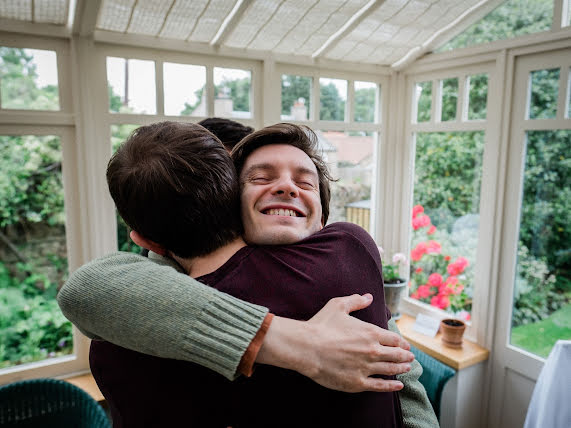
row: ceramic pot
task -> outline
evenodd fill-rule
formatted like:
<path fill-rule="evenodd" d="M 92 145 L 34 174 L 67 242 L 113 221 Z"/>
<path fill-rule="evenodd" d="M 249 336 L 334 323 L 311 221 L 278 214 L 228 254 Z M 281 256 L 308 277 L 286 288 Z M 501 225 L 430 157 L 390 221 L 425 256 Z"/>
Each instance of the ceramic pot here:
<path fill-rule="evenodd" d="M 384 283 L 384 290 L 385 302 L 390 311 L 391 311 L 392 319 L 397 320 L 402 316 L 399 309 L 400 303 L 407 289 L 407 282 L 401 279 L 399 283 Z"/>
<path fill-rule="evenodd" d="M 443 319 L 440 324 L 440 329 L 442 333 L 441 339 L 444 345 L 448 347 L 455 348 L 462 348 L 462 339 L 466 326 L 466 325 L 463 321 L 456 319 Z"/>

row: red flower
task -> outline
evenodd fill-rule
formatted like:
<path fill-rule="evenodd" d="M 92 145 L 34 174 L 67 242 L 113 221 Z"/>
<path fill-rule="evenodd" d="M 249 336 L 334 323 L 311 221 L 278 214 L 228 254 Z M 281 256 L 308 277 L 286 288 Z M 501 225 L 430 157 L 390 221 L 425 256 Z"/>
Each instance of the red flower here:
<path fill-rule="evenodd" d="M 450 261 L 451 257 L 447 255 L 444 257 L 445 262 L 446 261 Z"/>
<path fill-rule="evenodd" d="M 454 291 L 454 286 L 450 286 L 445 284 L 442 284 L 439 288 L 439 294 L 445 296 L 447 296 L 451 294 L 455 294 Z"/>
<path fill-rule="evenodd" d="M 431 225 L 431 226 L 427 232 L 428 235 L 431 235 L 435 233 L 437 229 L 436 228 L 434 225 Z"/>
<path fill-rule="evenodd" d="M 427 244 L 424 242 L 420 242 L 411 252 L 411 259 L 414 261 L 419 261 L 422 257 L 427 251 Z"/>
<path fill-rule="evenodd" d="M 411 298 L 416 299 L 418 300 L 419 298 L 418 292 L 413 292 L 410 296 Z"/>
<path fill-rule="evenodd" d="M 441 251 L 441 244 L 436 241 L 432 240 L 430 240 L 427 244 L 427 253 L 440 253 Z"/>
<path fill-rule="evenodd" d="M 421 273 L 423 271 L 422 267 L 419 267 L 415 269 L 415 273 Z"/>
<path fill-rule="evenodd" d="M 418 230 L 420 228 L 426 227 L 430 225 L 431 221 L 429 216 L 423 214 L 423 215 L 418 216 L 413 218 L 412 223 L 413 228 L 414 230 Z"/>
<path fill-rule="evenodd" d="M 458 275 L 463 272 L 466 267 L 467 267 L 469 263 L 468 260 L 463 257 L 458 257 L 455 262 L 452 263 L 448 265 L 447 270 L 450 276 L 451 275 Z"/>
<path fill-rule="evenodd" d="M 458 282 L 458 278 L 455 276 L 450 276 L 445 280 L 446 285 L 450 285 L 455 286 Z"/>
<path fill-rule="evenodd" d="M 418 287 L 417 292 L 419 298 L 426 298 L 430 296 L 431 295 L 431 291 L 429 286 L 427 285 L 422 285 Z"/>
<path fill-rule="evenodd" d="M 450 304 L 448 297 L 443 295 L 438 295 L 431 298 L 430 305 L 437 307 L 441 309 L 446 309 Z"/>
<path fill-rule="evenodd" d="M 443 284 L 443 279 L 441 275 L 437 273 L 434 273 L 429 276 L 428 281 L 429 284 L 434 287 L 438 287 Z"/>
<path fill-rule="evenodd" d="M 412 215 L 413 220 L 419 213 L 420 213 L 424 212 L 424 208 L 420 205 L 415 205 L 413 208 Z"/>

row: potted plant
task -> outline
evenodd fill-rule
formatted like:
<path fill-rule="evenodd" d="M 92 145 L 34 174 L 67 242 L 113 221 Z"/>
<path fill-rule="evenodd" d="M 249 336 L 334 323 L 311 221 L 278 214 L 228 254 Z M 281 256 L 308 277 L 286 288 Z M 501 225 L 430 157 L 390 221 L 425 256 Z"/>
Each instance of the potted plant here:
<path fill-rule="evenodd" d="M 462 320 L 450 318 L 441 320 L 440 329 L 442 333 L 441 339 L 444 345 L 448 347 L 455 348 L 462 348 L 462 339 L 466 326 L 466 325 Z"/>
<path fill-rule="evenodd" d="M 401 300 L 407 288 L 407 281 L 400 276 L 400 266 L 407 266 L 407 257 L 402 253 L 395 253 L 392 258 L 392 263 L 387 263 L 383 262 L 383 272 L 384 288 L 385 302 L 391 313 L 393 319 L 398 320 L 401 316 L 399 308 Z M 384 253 L 383 249 L 379 247 L 380 252 L 382 257 Z"/>

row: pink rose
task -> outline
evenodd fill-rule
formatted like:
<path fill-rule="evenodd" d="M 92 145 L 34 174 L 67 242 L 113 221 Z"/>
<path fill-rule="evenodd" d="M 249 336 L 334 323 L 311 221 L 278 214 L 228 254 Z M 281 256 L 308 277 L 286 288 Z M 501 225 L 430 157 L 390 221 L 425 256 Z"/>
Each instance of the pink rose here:
<path fill-rule="evenodd" d="M 437 273 L 434 273 L 430 275 L 428 279 L 428 282 L 431 286 L 438 287 L 443 284 L 443 279 L 441 275 Z"/>

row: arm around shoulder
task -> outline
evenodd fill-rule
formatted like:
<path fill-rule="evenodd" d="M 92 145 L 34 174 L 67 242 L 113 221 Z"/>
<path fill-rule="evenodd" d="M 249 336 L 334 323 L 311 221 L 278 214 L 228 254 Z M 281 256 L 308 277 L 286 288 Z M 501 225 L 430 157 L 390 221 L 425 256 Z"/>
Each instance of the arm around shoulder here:
<path fill-rule="evenodd" d="M 190 361 L 212 369 L 228 378 L 234 378 L 242 356 L 259 329 L 268 311 L 266 308 L 251 304 L 220 292 L 181 273 L 168 264 L 160 264 L 138 255 L 127 253 L 115 253 L 87 263 L 72 274 L 59 292 L 57 299 L 64 315 L 89 337 L 104 339 L 117 345 L 155 356 Z"/>

